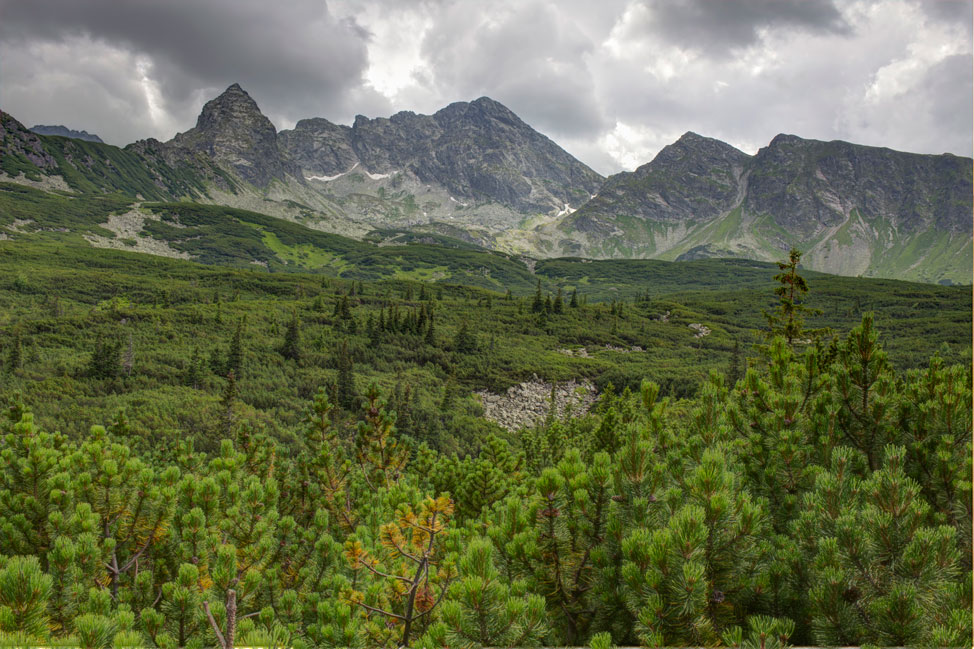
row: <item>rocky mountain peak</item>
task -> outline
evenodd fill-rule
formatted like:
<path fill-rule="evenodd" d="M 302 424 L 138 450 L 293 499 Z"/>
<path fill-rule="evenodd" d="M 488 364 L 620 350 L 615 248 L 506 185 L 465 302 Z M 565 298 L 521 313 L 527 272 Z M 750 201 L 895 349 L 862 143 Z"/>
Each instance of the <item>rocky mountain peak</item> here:
<path fill-rule="evenodd" d="M 219 164 L 230 167 L 243 179 L 259 187 L 265 187 L 274 179 L 284 179 L 287 174 L 300 178 L 300 169 L 282 154 L 278 147 L 276 128 L 260 110 L 257 103 L 235 82 L 221 94 L 204 105 L 195 128 L 174 138 L 170 144 L 176 147 L 208 155 Z"/>
<path fill-rule="evenodd" d="M 219 129 L 229 122 L 248 122 L 263 129 L 268 128 L 276 133 L 273 125 L 261 112 L 257 104 L 239 84 L 234 83 L 221 94 L 205 104 L 198 118 L 196 129 L 201 130 Z"/>
<path fill-rule="evenodd" d="M 401 173 L 427 186 L 436 185 L 446 190 L 455 203 L 496 203 L 521 213 L 546 212 L 563 208 L 565 204 L 577 205 L 598 189 L 603 178 L 526 124 L 505 106 L 486 96 L 470 102 L 455 102 L 429 116 L 403 110 L 388 118 L 356 116 L 351 127 L 334 125 L 326 120 L 301 120 L 294 129 L 278 134 L 282 150 L 299 165 L 306 177 L 328 177 L 346 172 L 356 164 L 371 174 Z"/>

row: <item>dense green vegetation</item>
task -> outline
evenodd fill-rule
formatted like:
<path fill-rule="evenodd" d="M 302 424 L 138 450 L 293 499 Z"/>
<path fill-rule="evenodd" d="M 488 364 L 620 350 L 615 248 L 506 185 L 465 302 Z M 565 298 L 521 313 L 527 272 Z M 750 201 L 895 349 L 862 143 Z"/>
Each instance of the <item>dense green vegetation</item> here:
<path fill-rule="evenodd" d="M 690 401 L 661 396 L 658 384 L 645 381 L 637 392 L 606 390 L 593 412 L 566 422 L 551 420 L 508 439 L 484 430 L 477 449 L 460 457 L 396 429 L 408 406 L 394 413 L 374 386 L 355 394 L 346 383 L 317 393 L 286 436 L 272 437 L 240 400 L 235 373 L 254 374 L 241 350 L 242 326 L 236 327 L 221 368 L 228 375 L 206 435 L 220 444 L 201 450 L 190 438 L 139 440 L 124 415 L 77 438 L 45 432 L 21 398 L 11 399 L 4 422 L 0 500 L 0 629 L 7 645 L 57 641 L 85 647 L 128 646 L 520 646 L 541 644 L 782 646 L 789 643 L 965 646 L 971 636 L 971 373 L 935 357 L 926 368 L 896 376 L 868 316 L 839 343 L 794 349 L 777 336 L 734 387 L 714 372 Z M 92 384 L 133 372 L 119 344 L 101 342 L 86 369 Z M 305 350 L 293 312 L 276 353 L 288 363 L 299 363 Z M 19 340 L 7 356 L 15 375 L 22 375 L 23 343 Z M 353 375 L 341 345 L 337 375 Z M 334 309 L 347 328 L 348 294 Z M 205 369 L 189 367 L 185 382 L 199 381 Z"/>
<path fill-rule="evenodd" d="M 0 646 L 47 643 L 87 647 L 340 646 L 726 645 L 849 644 L 967 646 L 971 637 L 971 295 L 969 289 L 801 273 L 810 290 L 799 329 L 790 329 L 775 265 L 728 260 L 692 262 L 548 260 L 533 269 L 506 255 L 421 244 L 374 246 L 244 211 L 187 204 L 149 204 L 145 232 L 197 257 L 194 262 L 89 247 L 81 233 L 102 234 L 106 214 L 129 211 L 129 200 L 115 195 L 53 195 L 5 184 L 0 189 L 0 225 L 20 224 L 0 248 Z M 561 421 L 553 415 L 513 432 L 485 419 L 474 389 L 502 391 L 535 375 L 554 382 L 589 378 L 601 392 L 592 410 Z"/>

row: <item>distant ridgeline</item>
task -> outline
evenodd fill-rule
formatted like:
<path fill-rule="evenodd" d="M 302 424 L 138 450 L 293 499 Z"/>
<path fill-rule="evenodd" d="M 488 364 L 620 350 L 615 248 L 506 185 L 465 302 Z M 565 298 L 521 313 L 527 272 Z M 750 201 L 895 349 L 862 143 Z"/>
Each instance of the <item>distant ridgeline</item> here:
<path fill-rule="evenodd" d="M 53 135 L 79 139 L 92 142 L 103 143 L 100 137 L 94 134 L 91 134 L 84 130 L 80 131 L 70 129 L 62 125 L 52 126 L 54 125 L 35 125 L 29 129 L 35 133 L 42 135 Z"/>
<path fill-rule="evenodd" d="M 687 260 L 722 257 L 775 261 L 794 245 L 803 251 L 806 268 L 853 276 L 882 277 L 934 283 L 972 283 L 972 160 L 950 155 L 920 155 L 840 142 L 823 142 L 780 134 L 753 157 L 717 140 L 688 133 L 637 170 L 603 178 L 489 97 L 452 104 L 430 116 L 401 111 L 389 118 L 357 117 L 350 127 L 319 118 L 300 120 L 294 129 L 278 132 L 245 91 L 235 84 L 203 107 L 196 126 L 166 142 L 148 139 L 120 148 L 76 138 L 87 135 L 59 127 L 36 127 L 32 133 L 6 113 L 0 119 L 0 178 L 46 190 L 89 194 L 118 191 L 132 201 L 187 201 L 241 208 L 357 239 L 426 241 L 494 250 L 535 259 L 565 256 L 605 259 Z"/>

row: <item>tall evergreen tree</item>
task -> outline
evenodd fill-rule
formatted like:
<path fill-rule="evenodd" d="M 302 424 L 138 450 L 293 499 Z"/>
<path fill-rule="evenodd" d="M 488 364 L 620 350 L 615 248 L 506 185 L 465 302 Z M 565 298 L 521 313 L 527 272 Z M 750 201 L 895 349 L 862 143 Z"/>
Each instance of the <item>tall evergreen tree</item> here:
<path fill-rule="evenodd" d="M 804 319 L 806 315 L 815 315 L 821 312 L 804 306 L 805 297 L 809 289 L 806 281 L 797 271 L 802 253 L 795 248 L 791 248 L 788 261 L 776 262 L 781 272 L 773 278 L 781 284 L 774 290 L 780 301 L 775 311 L 764 314 L 768 322 L 768 338 L 781 334 L 789 345 L 802 341 L 807 337 L 814 339 L 822 335 L 825 330 L 805 330 Z"/>
<path fill-rule="evenodd" d="M 339 348 L 336 361 L 337 373 L 336 383 L 337 389 L 337 403 L 346 410 L 351 411 L 356 409 L 358 396 L 355 383 L 353 358 L 349 349 L 348 340 L 344 339 Z"/>
<path fill-rule="evenodd" d="M 537 313 L 543 310 L 544 304 L 543 297 L 541 289 L 541 282 L 540 277 L 537 281 L 536 291 L 532 305 L 532 312 Z"/>
<path fill-rule="evenodd" d="M 552 312 L 556 314 L 562 314 L 564 309 L 563 293 L 562 289 L 563 288 L 559 287 L 555 298 L 553 302 L 552 308 Z"/>
<path fill-rule="evenodd" d="M 14 331 L 6 359 L 5 368 L 9 371 L 13 371 L 21 368 L 23 363 L 22 338 L 19 326 Z"/>
<path fill-rule="evenodd" d="M 226 360 L 226 373 L 233 372 L 236 377 L 242 376 L 243 367 L 243 341 L 242 343 L 243 334 L 244 320 L 240 319 L 232 336 Z"/>
<path fill-rule="evenodd" d="M 299 361 L 301 356 L 300 333 L 300 324 L 297 311 L 292 309 L 292 316 L 285 333 L 285 337 L 280 352 L 284 358 L 295 361 Z"/>
<path fill-rule="evenodd" d="M 226 438 L 230 438 L 232 434 L 236 420 L 234 408 L 238 394 L 235 372 L 232 369 L 227 375 L 225 385 L 220 404 L 220 421 L 219 430 Z"/>

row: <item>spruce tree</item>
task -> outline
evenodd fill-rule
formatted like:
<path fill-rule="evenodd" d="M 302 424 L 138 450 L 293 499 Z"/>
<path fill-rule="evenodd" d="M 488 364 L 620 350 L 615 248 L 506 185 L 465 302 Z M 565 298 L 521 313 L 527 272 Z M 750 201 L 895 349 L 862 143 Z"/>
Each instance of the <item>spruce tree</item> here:
<path fill-rule="evenodd" d="M 536 292 L 532 304 L 532 313 L 538 313 L 542 311 L 544 307 L 544 303 L 541 288 L 541 282 L 540 277 L 537 282 Z"/>
<path fill-rule="evenodd" d="M 226 359 L 226 364 L 225 373 L 233 372 L 236 377 L 241 376 L 243 367 L 243 346 L 242 339 L 243 335 L 244 319 L 239 320 L 232 337 Z"/>
<path fill-rule="evenodd" d="M 5 366 L 6 370 L 12 372 L 22 367 L 23 360 L 22 343 L 22 335 L 18 326 L 14 331 L 7 356 Z"/>
<path fill-rule="evenodd" d="M 300 325 L 296 309 L 292 311 L 292 316 L 287 327 L 284 340 L 280 352 L 283 357 L 290 360 L 296 361 L 300 360 L 301 355 L 300 334 Z"/>
<path fill-rule="evenodd" d="M 809 289 L 806 281 L 797 271 L 802 254 L 794 247 L 790 250 L 787 262 L 776 262 L 781 272 L 773 278 L 781 284 L 774 290 L 778 298 L 778 307 L 772 312 L 764 312 L 769 327 L 767 337 L 781 335 L 789 345 L 799 342 L 804 342 L 806 338 L 814 339 L 821 336 L 826 330 L 805 330 L 804 325 L 805 315 L 818 315 L 820 311 L 806 307 L 803 302 Z"/>
<path fill-rule="evenodd" d="M 96 341 L 92 356 L 89 362 L 88 371 L 89 376 L 96 379 L 112 379 L 118 376 L 120 372 L 120 361 L 121 345 L 120 341 L 111 341 L 99 336 Z"/>
<path fill-rule="evenodd" d="M 234 412 L 234 408 L 238 393 L 237 389 L 235 372 L 232 370 L 227 374 L 226 381 L 220 404 L 220 418 L 219 431 L 227 438 L 231 437 L 236 421 L 236 417 Z"/>
<path fill-rule="evenodd" d="M 195 346 L 184 375 L 184 384 L 195 389 L 199 389 L 203 379 L 203 360 L 198 346 Z"/>
<path fill-rule="evenodd" d="M 468 354 L 476 352 L 478 348 L 478 344 L 476 334 L 471 331 L 466 321 L 463 321 L 454 339 L 453 346 L 454 350 L 461 354 Z"/>
<path fill-rule="evenodd" d="M 348 340 L 344 339 L 338 351 L 336 362 L 337 372 L 336 384 L 337 388 L 337 401 L 340 406 L 348 411 L 356 410 L 358 397 L 355 383 L 353 359 L 348 344 Z"/>

